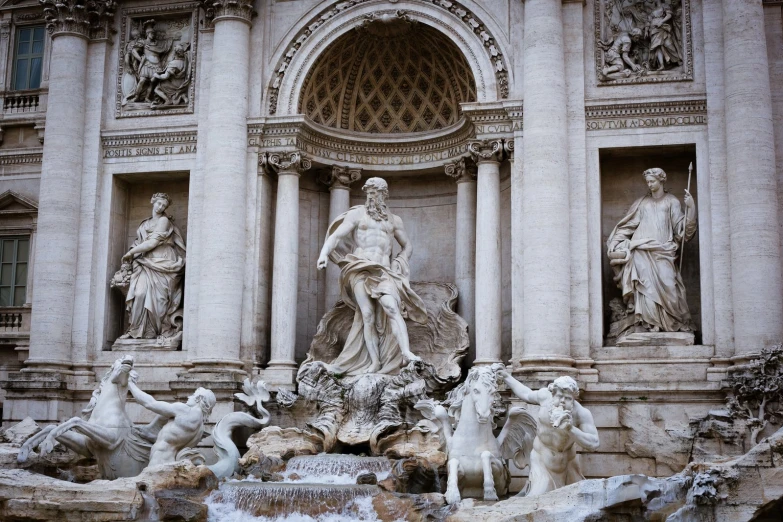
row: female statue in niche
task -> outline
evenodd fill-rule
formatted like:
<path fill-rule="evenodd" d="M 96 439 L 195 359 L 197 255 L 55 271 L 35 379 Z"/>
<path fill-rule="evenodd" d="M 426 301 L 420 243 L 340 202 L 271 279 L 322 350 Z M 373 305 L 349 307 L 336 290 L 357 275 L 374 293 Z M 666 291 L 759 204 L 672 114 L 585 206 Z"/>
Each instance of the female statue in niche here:
<path fill-rule="evenodd" d="M 687 214 L 687 220 L 678 198 L 664 190 L 666 174 L 661 168 L 651 168 L 642 173 L 650 190 L 648 194 L 634 202 L 630 209 L 610 234 L 607 242 L 608 256 L 615 275 L 614 279 L 621 291 L 625 310 L 614 310 L 610 336 L 620 338 L 632 333 L 661 332 L 691 332 L 691 318 L 686 301 L 686 291 L 676 260 L 684 239 L 689 240 L 694 236 L 696 229 L 696 208 L 693 198 L 686 189 L 684 198 Z"/>
<path fill-rule="evenodd" d="M 140 339 L 157 339 L 157 344 L 167 344 L 181 339 L 183 283 L 186 247 L 180 232 L 173 222 L 173 218 L 165 213 L 172 200 L 166 193 L 157 193 L 152 196 L 152 216 L 142 221 L 137 230 L 137 237 L 129 251 L 122 258 L 122 267 L 112 280 L 112 285 L 121 288 L 128 287 L 125 301 L 129 319 L 129 329 L 117 340 Z"/>

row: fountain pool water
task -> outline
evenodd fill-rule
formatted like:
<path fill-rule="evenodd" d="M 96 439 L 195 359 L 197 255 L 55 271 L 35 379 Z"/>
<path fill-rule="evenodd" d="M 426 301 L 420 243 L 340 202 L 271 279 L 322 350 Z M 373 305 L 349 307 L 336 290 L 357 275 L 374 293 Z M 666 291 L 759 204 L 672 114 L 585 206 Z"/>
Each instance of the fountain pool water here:
<path fill-rule="evenodd" d="M 209 522 L 374 522 L 380 520 L 373 506 L 373 498 L 382 492 L 378 486 L 356 484 L 356 478 L 363 473 L 375 473 L 379 480 L 387 478 L 391 471 L 391 461 L 382 457 L 361 457 L 353 455 L 321 454 L 322 455 L 294 457 L 288 461 L 283 482 L 260 482 L 256 480 L 230 481 L 224 483 L 206 500 L 209 510 Z"/>

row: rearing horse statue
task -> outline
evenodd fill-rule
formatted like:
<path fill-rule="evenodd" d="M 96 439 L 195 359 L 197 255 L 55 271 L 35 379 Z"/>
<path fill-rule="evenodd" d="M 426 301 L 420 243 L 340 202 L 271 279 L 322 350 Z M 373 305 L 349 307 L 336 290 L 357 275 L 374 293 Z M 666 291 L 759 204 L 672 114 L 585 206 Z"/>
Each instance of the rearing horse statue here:
<path fill-rule="evenodd" d="M 472 367 L 465 381 L 450 393 L 445 403 L 449 404 L 448 412 L 442 405 L 431 399 L 421 400 L 415 406 L 426 418 L 439 424 L 445 438 L 448 452 L 448 480 L 445 498 L 448 504 L 460 503 L 461 497 L 481 497 L 485 500 L 498 500 L 498 494 L 505 495 L 508 489 L 509 472 L 504 459 L 513 459 L 518 466 L 524 467 L 527 456 L 530 452 L 536 432 L 537 421 L 523 408 L 512 408 L 509 412 L 509 417 L 498 437 L 493 434 L 494 423 L 493 418 L 503 410 L 498 389 L 496 372 L 490 366 Z M 451 418 L 456 422 L 456 430 L 452 429 Z"/>
<path fill-rule="evenodd" d="M 60 424 L 48 426 L 24 443 L 18 455 L 17 461 L 22 463 L 26 461 L 31 451 L 38 445 L 41 456 L 50 453 L 56 441 L 84 457 L 95 457 L 103 479 L 111 479 L 136 476 L 146 467 L 149 460 L 150 448 L 158 433 L 145 433 L 145 428 L 136 428 L 125 410 L 128 388 L 129 373 L 133 368 L 134 361 L 132 356 L 128 355 L 116 360 L 102 379 L 99 388 L 94 391 L 88 407 L 82 412 L 83 417 L 75 417 Z"/>

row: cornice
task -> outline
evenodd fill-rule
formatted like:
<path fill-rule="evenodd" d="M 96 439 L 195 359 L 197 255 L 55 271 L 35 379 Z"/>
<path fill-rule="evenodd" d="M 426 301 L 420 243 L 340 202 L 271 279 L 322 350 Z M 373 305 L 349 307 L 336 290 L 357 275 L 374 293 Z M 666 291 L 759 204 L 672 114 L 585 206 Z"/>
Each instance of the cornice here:
<path fill-rule="evenodd" d="M 43 154 L 42 150 L 35 152 L 6 151 L 0 152 L 0 166 L 28 164 L 41 164 Z"/>
<path fill-rule="evenodd" d="M 585 105 L 586 130 L 590 131 L 632 128 L 669 127 L 696 125 L 705 125 L 707 121 L 707 99 L 690 99 L 686 100 L 675 100 L 629 103 Z"/>

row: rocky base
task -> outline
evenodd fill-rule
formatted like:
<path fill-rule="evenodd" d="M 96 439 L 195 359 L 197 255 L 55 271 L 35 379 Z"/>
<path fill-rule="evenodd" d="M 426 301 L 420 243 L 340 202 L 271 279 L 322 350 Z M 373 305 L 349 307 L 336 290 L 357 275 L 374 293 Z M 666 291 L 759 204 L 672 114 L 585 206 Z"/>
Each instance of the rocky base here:
<path fill-rule="evenodd" d="M 572 522 L 592 522 L 598 520 L 622 520 L 631 522 L 657 520 L 672 522 L 706 522 L 735 521 L 771 522 L 783 519 L 783 428 L 768 439 L 760 443 L 744 455 L 718 463 L 693 463 L 680 473 L 664 479 L 651 478 L 643 475 L 625 475 L 602 479 L 586 480 L 536 497 L 515 497 L 496 503 L 463 501 L 458 512 L 446 518 L 450 522 L 514 521 L 539 522 L 561 520 Z"/>
<path fill-rule="evenodd" d="M 0 470 L 0 520 L 45 521 L 61 520 L 93 522 L 168 520 L 178 520 L 190 522 L 206 522 L 207 508 L 201 501 L 207 492 L 217 487 L 217 479 L 207 467 L 193 465 L 189 460 L 148 469 L 136 477 L 119 479 L 112 481 L 96 480 L 88 484 L 78 484 L 18 469 Z"/>

